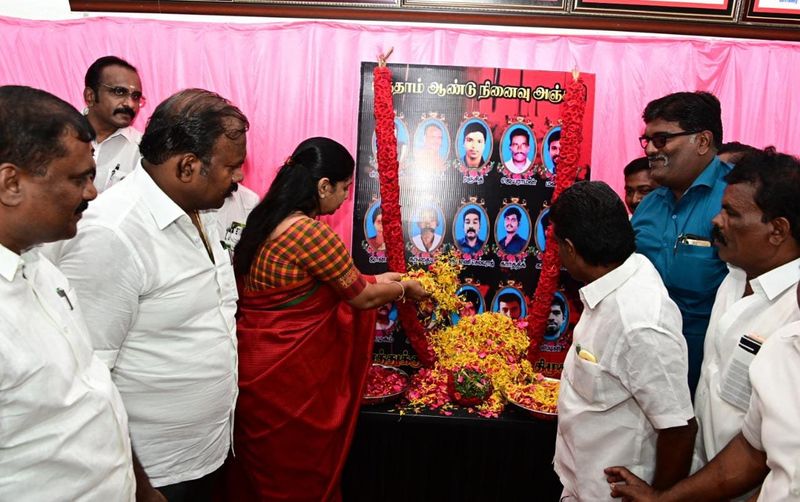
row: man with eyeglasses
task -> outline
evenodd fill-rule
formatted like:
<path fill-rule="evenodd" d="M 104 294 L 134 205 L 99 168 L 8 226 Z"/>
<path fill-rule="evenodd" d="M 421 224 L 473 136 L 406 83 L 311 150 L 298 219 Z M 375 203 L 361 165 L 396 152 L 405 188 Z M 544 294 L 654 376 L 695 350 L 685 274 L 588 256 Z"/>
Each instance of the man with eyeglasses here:
<path fill-rule="evenodd" d="M 720 211 L 722 198 L 726 185 L 724 178 L 731 168 L 716 156 L 723 139 L 720 102 L 713 94 L 698 91 L 673 93 L 648 103 L 643 113 L 645 132 L 639 139 L 649 161 L 651 178 L 661 185 L 641 201 L 631 221 L 636 234 L 637 251 L 650 259 L 658 270 L 669 292 L 682 313 L 683 331 L 689 351 L 689 385 L 693 396 L 699 378 L 703 355 L 703 343 L 717 289 L 727 273 L 727 268 L 712 245 L 712 219 Z"/>
<path fill-rule="evenodd" d="M 105 56 L 96 60 L 88 69 L 85 76 L 84 98 L 86 105 L 85 114 L 96 133 L 96 139 L 92 142 L 97 169 L 95 184 L 97 190 L 101 192 L 118 182 L 138 166 L 141 158 L 138 147 L 142 136 L 141 132 L 132 127 L 132 123 L 139 110 L 145 103 L 141 82 L 136 69 L 126 61 L 116 56 Z"/>

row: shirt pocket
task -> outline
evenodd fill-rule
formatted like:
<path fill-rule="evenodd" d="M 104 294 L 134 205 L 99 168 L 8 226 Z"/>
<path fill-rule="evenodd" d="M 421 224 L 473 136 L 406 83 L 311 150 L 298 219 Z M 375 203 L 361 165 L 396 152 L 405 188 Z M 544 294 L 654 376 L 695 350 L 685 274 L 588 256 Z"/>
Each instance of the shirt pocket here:
<path fill-rule="evenodd" d="M 600 380 L 602 376 L 602 370 L 599 364 L 587 361 L 579 357 L 575 357 L 572 371 L 566 374 L 570 384 L 576 392 L 585 400 L 590 403 L 598 403 L 602 401 Z"/>
<path fill-rule="evenodd" d="M 610 409 L 628 398 L 630 393 L 614 378 L 604 370 L 601 365 L 576 357 L 572 372 L 568 375 L 570 384 L 580 396 L 590 404 L 602 409 Z"/>
<path fill-rule="evenodd" d="M 671 267 L 667 276 L 667 283 L 672 289 L 704 293 L 716 290 L 726 272 L 725 266 L 717 256 L 716 249 L 712 246 L 707 247 L 703 246 L 690 245 L 685 243 L 677 243 L 675 248 Z"/>

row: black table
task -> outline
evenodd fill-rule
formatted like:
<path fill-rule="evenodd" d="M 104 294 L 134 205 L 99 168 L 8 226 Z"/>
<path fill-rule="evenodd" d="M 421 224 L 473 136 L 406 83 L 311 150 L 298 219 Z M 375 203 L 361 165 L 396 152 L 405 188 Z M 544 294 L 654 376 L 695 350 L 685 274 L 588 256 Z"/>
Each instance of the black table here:
<path fill-rule="evenodd" d="M 460 411 L 449 417 L 433 412 L 400 415 L 391 404 L 362 408 L 354 440 L 343 476 L 342 487 L 345 502 L 390 502 L 397 501 L 430 502 L 558 501 L 562 488 L 552 468 L 552 460 L 555 446 L 556 422 L 539 421 L 511 406 L 497 419 L 487 419 Z"/>

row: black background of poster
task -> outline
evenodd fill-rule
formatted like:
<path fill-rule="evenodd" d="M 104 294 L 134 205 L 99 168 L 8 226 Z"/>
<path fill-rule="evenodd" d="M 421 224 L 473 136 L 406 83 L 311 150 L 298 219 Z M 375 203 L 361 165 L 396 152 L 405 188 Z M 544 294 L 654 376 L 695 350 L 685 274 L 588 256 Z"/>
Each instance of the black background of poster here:
<path fill-rule="evenodd" d="M 539 86 L 564 89 L 570 74 L 561 72 L 552 72 L 390 64 L 395 84 L 406 82 L 424 85 L 425 92 L 394 94 L 395 113 L 408 127 L 409 149 L 400 168 L 400 196 L 407 264 L 414 269 L 414 256 L 410 245 L 409 224 L 418 208 L 427 203 L 437 203 L 444 213 L 444 244 L 438 251 L 445 251 L 455 244 L 452 230 L 454 217 L 463 203 L 474 197 L 485 209 L 489 217 L 490 231 L 482 260 L 494 260 L 494 268 L 467 265 L 461 275 L 462 281 L 470 280 L 481 283 L 487 310 L 491 309 L 495 293 L 511 280 L 521 288 L 530 304 L 539 277 L 540 255 L 534 244 L 535 223 L 539 213 L 547 204 L 552 194 L 554 181 L 535 176 L 536 186 L 501 184 L 501 139 L 510 119 L 520 115 L 531 121 L 536 143 L 535 164 L 542 164 L 542 140 L 551 127 L 559 124 L 560 104 L 544 101 L 500 98 L 472 99 L 459 95 L 434 96 L 428 90 L 433 83 L 450 84 L 472 81 L 480 84 L 487 80 L 507 86 Z M 359 269 L 366 274 L 377 274 L 387 271 L 385 263 L 378 263 L 368 248 L 364 222 L 366 214 L 379 195 L 373 138 L 374 124 L 373 63 L 361 63 L 361 101 L 353 229 L 353 258 Z M 531 229 L 531 234 L 525 268 L 514 270 L 499 267 L 500 259 L 489 249 L 496 248 L 495 223 L 505 203 L 510 202 L 512 197 L 527 207 Z M 495 165 L 483 178 L 482 183 L 465 183 L 464 176 L 458 168 L 456 138 L 466 113 L 471 119 L 473 112 L 486 117 L 492 133 L 493 147 L 490 160 Z M 449 133 L 450 148 L 448 168 L 441 174 L 426 172 L 414 166 L 414 138 L 417 126 L 427 118 L 430 112 L 436 112 L 443 117 Z M 375 343 L 375 360 L 380 363 L 398 365 L 416 365 L 414 353 L 402 333 L 395 331 L 392 342 Z M 571 328 L 577 321 L 577 286 L 563 273 L 562 285 L 570 299 L 570 329 L 559 341 L 569 347 Z M 593 101 L 587 104 L 587 116 L 581 162 L 588 167 L 591 142 L 591 118 Z M 593 76 L 584 74 L 591 98 L 593 96 Z"/>

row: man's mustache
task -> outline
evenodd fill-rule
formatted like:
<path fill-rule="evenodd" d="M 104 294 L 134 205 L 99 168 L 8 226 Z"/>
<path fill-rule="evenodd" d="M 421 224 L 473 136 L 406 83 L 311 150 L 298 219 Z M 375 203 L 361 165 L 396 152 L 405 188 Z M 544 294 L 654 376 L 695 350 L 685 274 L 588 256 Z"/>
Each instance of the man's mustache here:
<path fill-rule="evenodd" d="M 114 110 L 114 114 L 125 114 L 129 115 L 132 120 L 136 115 L 136 112 L 130 107 L 126 106 L 123 105 Z"/>
<path fill-rule="evenodd" d="M 657 162 L 658 161 L 662 161 L 666 167 L 668 164 L 668 158 L 666 155 L 662 154 L 658 154 L 656 155 L 649 156 L 647 157 L 649 164 L 650 168 L 653 168 L 653 163 Z"/>
<path fill-rule="evenodd" d="M 723 234 L 722 234 L 721 230 L 718 226 L 714 225 L 711 231 L 712 242 L 718 242 L 723 245 L 727 245 L 727 241 Z"/>
<path fill-rule="evenodd" d="M 80 214 L 84 212 L 88 207 L 89 203 L 89 201 L 85 200 L 84 199 L 75 211 L 75 214 Z"/>
<path fill-rule="evenodd" d="M 477 229 L 473 227 L 467 227 L 465 233 L 477 233 Z"/>

